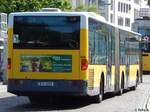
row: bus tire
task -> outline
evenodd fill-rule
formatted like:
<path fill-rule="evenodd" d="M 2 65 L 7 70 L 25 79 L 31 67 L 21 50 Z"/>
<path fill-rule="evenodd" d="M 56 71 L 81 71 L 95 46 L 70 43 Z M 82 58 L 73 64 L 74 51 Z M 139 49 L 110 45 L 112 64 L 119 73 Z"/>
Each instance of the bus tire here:
<path fill-rule="evenodd" d="M 138 71 L 137 72 L 136 85 L 138 86 L 140 83 L 140 79 Z"/>
<path fill-rule="evenodd" d="M 121 85 L 119 91 L 118 90 L 118 94 L 120 97 L 123 93 L 124 89 L 124 75 L 122 75 L 121 81 Z"/>
<path fill-rule="evenodd" d="M 95 96 L 95 102 L 98 103 L 102 102 L 104 93 L 104 80 L 102 78 L 100 82 L 99 94 Z"/>

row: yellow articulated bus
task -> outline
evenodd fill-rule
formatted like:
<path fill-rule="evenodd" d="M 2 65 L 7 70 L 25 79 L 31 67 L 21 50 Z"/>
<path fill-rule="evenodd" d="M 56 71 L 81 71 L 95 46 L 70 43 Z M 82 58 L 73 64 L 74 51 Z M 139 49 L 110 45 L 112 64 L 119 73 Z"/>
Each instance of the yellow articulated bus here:
<path fill-rule="evenodd" d="M 59 95 L 57 96 L 65 95 L 88 96 L 93 96 L 97 102 L 101 102 L 104 93 L 109 92 L 118 92 L 122 95 L 123 90 L 129 88 L 136 89 L 138 82 L 140 74 L 140 66 L 139 62 L 140 54 L 139 45 L 140 35 L 136 33 L 121 29 L 110 24 L 106 22 L 104 18 L 93 13 L 79 12 L 21 12 L 17 13 L 12 13 L 9 15 L 8 42 L 8 92 L 18 95 L 28 96 L 31 102 L 44 102 L 52 96 Z"/>

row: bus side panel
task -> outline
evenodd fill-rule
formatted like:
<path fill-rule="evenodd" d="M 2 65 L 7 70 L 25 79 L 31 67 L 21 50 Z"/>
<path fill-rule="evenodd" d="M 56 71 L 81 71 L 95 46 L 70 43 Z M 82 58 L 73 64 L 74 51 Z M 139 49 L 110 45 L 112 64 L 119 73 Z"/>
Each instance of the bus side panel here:
<path fill-rule="evenodd" d="M 120 65 L 120 85 L 121 83 L 121 79 L 123 76 L 124 74 L 124 85 L 126 81 L 126 71 L 125 73 L 126 69 L 126 65 Z"/>
<path fill-rule="evenodd" d="M 143 54 L 142 58 L 142 62 L 143 66 L 142 64 L 143 68 L 142 68 L 144 73 L 148 72 L 146 73 L 150 72 L 150 62 L 149 64 L 150 57 L 150 53 L 143 53 L 142 56 Z"/>
<path fill-rule="evenodd" d="M 138 71 L 139 73 L 139 65 L 130 65 L 129 68 L 129 86 L 132 87 L 130 86 L 135 86 L 136 80 L 137 76 L 136 78 L 137 74 Z"/>
<path fill-rule="evenodd" d="M 88 72 L 89 70 L 88 75 L 88 90 L 91 90 L 91 94 L 90 92 L 89 95 L 95 95 L 99 94 L 100 82 L 102 73 L 104 76 L 104 82 L 106 86 L 106 65 L 89 65 Z"/>
<path fill-rule="evenodd" d="M 80 44 L 81 42 L 80 47 L 80 67 L 79 65 L 80 69 L 80 80 L 88 80 L 88 75 L 87 77 L 88 71 L 87 70 L 83 70 L 85 71 L 81 70 L 81 60 L 83 59 L 87 59 L 88 61 L 88 30 L 86 29 L 81 29 L 80 32 Z"/>
<path fill-rule="evenodd" d="M 115 91 L 115 68 L 116 70 L 115 65 L 112 65 L 111 68 L 111 90 L 114 91 Z"/>
<path fill-rule="evenodd" d="M 13 29 L 12 28 L 8 28 L 8 59 L 10 59 L 11 63 L 10 67 L 12 68 L 8 69 L 7 68 L 8 79 L 13 77 L 12 69 L 13 65 L 12 61 L 13 57 L 13 47 L 12 42 L 13 44 L 13 37 L 12 39 L 13 35 Z"/>

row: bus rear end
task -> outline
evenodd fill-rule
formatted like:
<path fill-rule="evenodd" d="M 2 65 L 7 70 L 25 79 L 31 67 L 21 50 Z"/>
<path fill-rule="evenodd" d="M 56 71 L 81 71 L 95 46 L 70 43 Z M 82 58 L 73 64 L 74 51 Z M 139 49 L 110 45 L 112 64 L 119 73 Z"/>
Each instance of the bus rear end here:
<path fill-rule="evenodd" d="M 145 41 L 141 43 L 142 51 L 142 68 L 143 74 L 149 74 L 150 72 L 150 62 L 149 64 L 150 56 L 150 42 Z"/>
<path fill-rule="evenodd" d="M 87 91 L 87 84 L 86 77 L 87 61 L 87 57 L 83 54 L 87 54 L 86 50 L 81 50 L 86 48 L 85 46 L 87 43 L 86 39 L 81 39 L 80 36 L 84 36 L 85 30 L 81 28 L 81 16 L 75 15 L 63 15 L 47 13 L 43 14 L 42 13 L 38 14 L 39 13 L 32 14 L 24 13 L 26 14 L 19 13 L 17 14 L 11 14 L 9 18 L 9 37 L 8 41 L 9 47 L 8 45 L 9 50 L 8 55 L 8 91 L 15 94 L 20 95 L 35 95 L 48 94 L 48 95 L 52 94 L 57 95 L 55 94 L 62 95 L 62 94 L 69 95 L 67 94 L 74 95 L 86 95 Z"/>

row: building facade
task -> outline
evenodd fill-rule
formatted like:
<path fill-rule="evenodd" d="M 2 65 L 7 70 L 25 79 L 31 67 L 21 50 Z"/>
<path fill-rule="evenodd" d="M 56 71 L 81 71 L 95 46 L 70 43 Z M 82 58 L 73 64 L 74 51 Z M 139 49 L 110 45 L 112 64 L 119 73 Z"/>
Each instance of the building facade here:
<path fill-rule="evenodd" d="M 135 17 L 136 19 L 139 15 L 140 8 L 141 4 L 141 0 L 109 0 L 110 3 L 111 1 L 111 5 L 112 6 L 108 7 L 108 13 L 107 17 L 106 17 L 108 21 L 117 25 L 126 29 L 131 30 L 132 26 L 133 22 L 134 24 Z"/>
<path fill-rule="evenodd" d="M 6 77 L 7 63 L 7 14 L 3 13 L 0 13 L 0 81 L 4 81 L 2 82 L 6 83 Z"/>
<path fill-rule="evenodd" d="M 132 26 L 132 22 L 133 23 L 135 18 L 138 17 L 139 12 L 141 4 L 141 0 L 71 0 L 72 5 L 74 8 L 80 5 L 88 5 L 93 3 L 97 5 L 98 13 L 104 17 L 105 17 L 106 20 L 114 24 L 119 26 L 120 27 L 127 28 L 125 29 L 131 30 Z"/>

